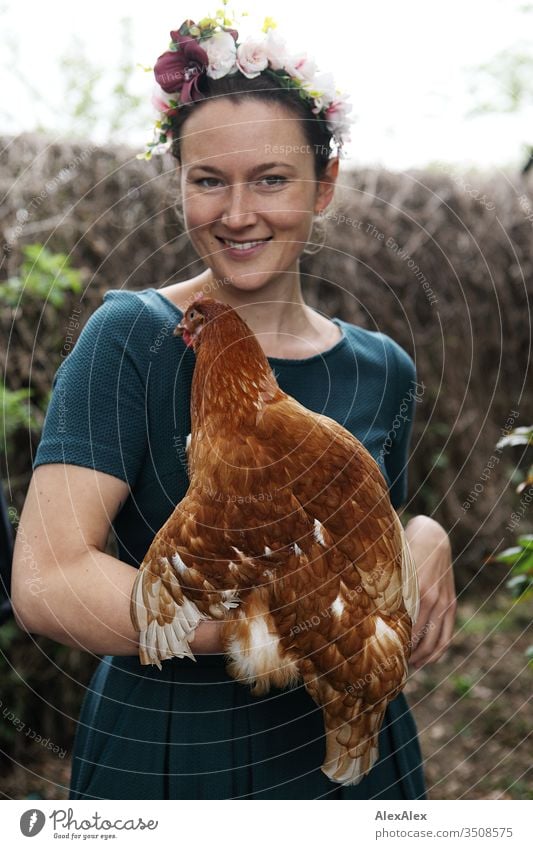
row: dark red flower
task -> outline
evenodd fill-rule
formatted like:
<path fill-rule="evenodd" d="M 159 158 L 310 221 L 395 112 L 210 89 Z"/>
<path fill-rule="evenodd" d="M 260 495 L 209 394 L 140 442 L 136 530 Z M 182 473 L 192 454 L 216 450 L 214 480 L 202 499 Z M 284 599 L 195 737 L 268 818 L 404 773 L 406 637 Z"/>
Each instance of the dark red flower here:
<path fill-rule="evenodd" d="M 203 96 L 198 87 L 199 78 L 206 70 L 208 63 L 208 57 L 206 52 L 195 39 L 189 36 L 182 36 L 175 32 L 170 36 L 177 36 L 178 49 L 174 51 L 167 51 L 158 58 L 154 68 L 154 75 L 161 88 L 168 93 L 180 92 L 180 103 L 185 103 L 203 98 Z"/>
<path fill-rule="evenodd" d="M 175 31 L 171 31 L 170 35 L 172 40 L 173 41 L 178 43 L 180 39 L 184 36 L 188 37 L 189 35 L 190 28 L 196 25 L 194 21 L 190 19 L 186 19 L 180 26 L 179 30 Z"/>
<path fill-rule="evenodd" d="M 193 27 L 197 25 L 192 21 L 185 21 L 180 27 L 179 29 L 173 29 L 170 34 L 171 39 L 177 44 L 179 44 L 183 41 L 187 41 L 192 37 L 189 33 L 189 25 Z"/>

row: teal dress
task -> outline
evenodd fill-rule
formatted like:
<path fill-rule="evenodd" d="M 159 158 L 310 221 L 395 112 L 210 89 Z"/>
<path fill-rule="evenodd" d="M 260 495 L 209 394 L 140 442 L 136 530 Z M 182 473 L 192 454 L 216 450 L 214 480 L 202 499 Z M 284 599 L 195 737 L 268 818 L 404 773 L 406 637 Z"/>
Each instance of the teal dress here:
<path fill-rule="evenodd" d="M 133 656 L 103 656 L 87 689 L 77 727 L 69 799 L 425 799 L 424 777 L 416 727 L 403 693 L 389 704 L 379 738 L 380 760 L 358 786 L 343 786 L 329 780 L 320 769 L 324 756 L 323 715 L 302 686 L 289 690 L 274 690 L 259 699 L 227 675 L 222 655 L 198 655 L 196 664 L 188 658 L 165 660 L 161 670 L 143 665 Z M 183 313 L 154 287 L 139 291 L 110 290 L 83 329 L 75 346 L 57 370 L 42 436 L 33 464 L 66 463 L 97 469 L 128 482 L 131 494 L 113 523 L 120 559 L 138 568 L 153 538 L 188 489 L 185 447 L 190 428 L 190 391 L 196 355 L 171 333 Z M 390 487 L 392 504 L 398 508 L 406 499 L 408 450 L 416 390 L 415 366 L 408 354 L 388 336 L 334 318 L 344 335 L 326 352 L 300 360 L 268 358 L 281 388 L 309 408 L 332 417 L 360 439 L 377 460 Z"/>

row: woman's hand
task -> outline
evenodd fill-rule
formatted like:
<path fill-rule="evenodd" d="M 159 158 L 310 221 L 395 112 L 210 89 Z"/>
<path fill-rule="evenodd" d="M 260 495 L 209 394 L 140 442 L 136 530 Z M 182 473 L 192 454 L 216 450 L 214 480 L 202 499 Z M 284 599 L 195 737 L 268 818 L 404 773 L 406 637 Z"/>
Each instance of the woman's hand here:
<path fill-rule="evenodd" d="M 456 599 L 450 542 L 447 534 L 439 523 L 426 515 L 419 515 L 412 518 L 405 527 L 405 532 L 415 564 L 418 577 L 420 596 L 419 616 L 413 627 L 413 647 L 410 662 L 417 668 L 436 660 L 443 654 L 450 644 L 453 633 L 457 603 Z"/>

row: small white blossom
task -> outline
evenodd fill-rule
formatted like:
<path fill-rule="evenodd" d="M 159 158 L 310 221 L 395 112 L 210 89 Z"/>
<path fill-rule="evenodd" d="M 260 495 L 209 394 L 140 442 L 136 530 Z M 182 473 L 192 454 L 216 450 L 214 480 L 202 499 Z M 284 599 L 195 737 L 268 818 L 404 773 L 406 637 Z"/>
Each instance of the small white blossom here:
<path fill-rule="evenodd" d="M 316 111 L 319 111 L 328 106 L 337 96 L 334 78 L 331 73 L 318 73 L 309 81 L 302 83 L 303 88 L 310 93 L 314 97 L 315 101 Z"/>

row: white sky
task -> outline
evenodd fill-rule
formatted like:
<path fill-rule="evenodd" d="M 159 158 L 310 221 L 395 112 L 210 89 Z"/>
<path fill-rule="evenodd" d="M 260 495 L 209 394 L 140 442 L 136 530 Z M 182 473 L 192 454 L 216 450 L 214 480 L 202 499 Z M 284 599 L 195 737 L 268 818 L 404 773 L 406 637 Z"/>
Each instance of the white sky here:
<path fill-rule="evenodd" d="M 519 45 L 533 53 L 533 20 L 533 16 L 520 13 L 520 0 L 449 0 L 443 4 L 430 0 L 311 0 L 291 4 L 286 0 L 270 0 L 266 3 L 245 2 L 231 7 L 238 11 L 248 11 L 260 28 L 265 13 L 274 17 L 292 52 L 304 50 L 316 61 L 321 71 L 332 71 L 339 88 L 349 92 L 357 120 L 352 127 L 352 142 L 347 148 L 346 166 L 381 165 L 392 169 L 418 167 L 440 160 L 484 168 L 519 167 L 525 159 L 524 144 L 533 144 L 533 103 L 518 114 L 497 114 L 467 119 L 466 114 L 475 103 L 468 91 L 473 79 L 468 69 L 493 58 L 499 51 Z M 177 28 L 186 17 L 197 19 L 215 11 L 221 4 L 216 0 L 187 0 L 183 2 L 132 0 L 58 0 L 0 1 L 1 23 L 0 48 L 6 36 L 14 41 L 20 51 L 20 69 L 31 82 L 36 94 L 30 94 L 17 79 L 17 68 L 6 68 L 6 58 L 0 58 L 0 132 L 14 133 L 33 128 L 34 115 L 49 124 L 54 113 L 59 115 L 62 107 L 56 57 L 71 45 L 75 34 L 83 40 L 92 59 L 110 72 L 120 52 L 119 20 L 123 17 L 132 18 L 136 61 L 152 66 L 158 55 L 167 49 L 170 30 Z M 151 109 L 146 122 L 131 128 L 127 140 L 142 147 L 151 135 Z M 134 69 L 135 90 L 149 98 L 152 75 Z M 485 98 L 492 100 L 496 94 L 488 87 Z"/>

